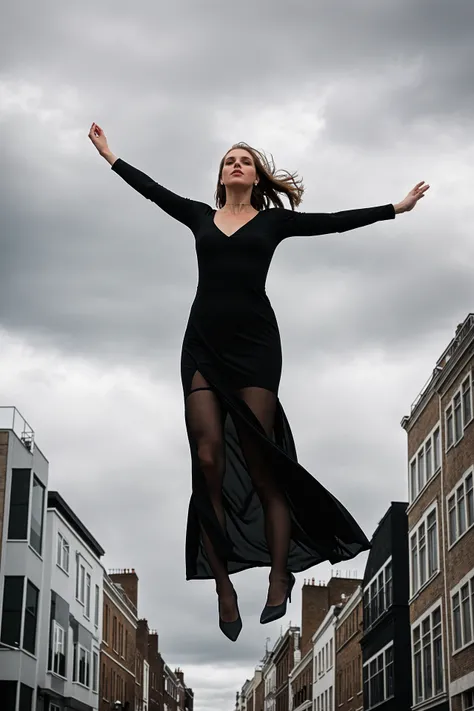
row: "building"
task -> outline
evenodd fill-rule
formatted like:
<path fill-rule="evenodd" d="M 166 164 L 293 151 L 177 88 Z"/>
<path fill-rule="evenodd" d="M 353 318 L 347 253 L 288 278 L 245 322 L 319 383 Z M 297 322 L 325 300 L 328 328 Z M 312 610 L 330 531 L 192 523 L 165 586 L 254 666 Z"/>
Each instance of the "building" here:
<path fill-rule="evenodd" d="M 133 569 L 122 569 L 103 574 L 103 634 L 100 657 L 101 669 L 101 711 L 108 711 L 115 702 L 120 702 L 122 708 L 132 711 L 137 707 L 136 701 L 137 615 L 138 577 Z M 141 673 L 144 667 L 140 667 Z"/>
<path fill-rule="evenodd" d="M 37 681 L 38 691 L 37 711 L 58 711 L 73 708 L 83 711 L 97 711 L 99 707 L 99 662 L 102 628 L 102 571 L 101 558 L 104 554 L 104 550 L 60 495 L 53 490 L 47 494 L 47 508 L 46 531 L 44 546 L 44 581 L 41 608 L 39 664 Z"/>
<path fill-rule="evenodd" d="M 335 694 L 335 664 L 336 630 L 337 620 L 344 603 L 344 597 L 339 604 L 331 606 L 327 614 L 313 636 L 312 641 L 311 659 L 312 665 L 312 694 L 314 711 L 333 711 Z"/>
<path fill-rule="evenodd" d="M 262 661 L 263 700 L 263 705 L 264 711 L 275 711 L 276 672 L 276 669 L 274 661 L 274 652 L 267 649 L 264 657 Z"/>
<path fill-rule="evenodd" d="M 157 632 L 148 630 L 148 624 L 146 620 L 139 620 L 138 631 L 138 638 L 140 642 L 140 653 L 143 654 L 145 664 L 148 663 L 149 669 L 149 687 L 148 691 L 149 701 L 149 711 L 164 711 L 164 661 L 159 651 L 159 638 Z M 143 685 L 143 693 L 145 697 L 147 692 L 144 680 Z M 144 704 L 143 711 L 146 711 Z M 138 641 L 137 648 L 139 647 Z"/>
<path fill-rule="evenodd" d="M 165 662 L 164 667 L 164 711 L 183 711 L 184 707 L 184 689 L 180 679 Z"/>
<path fill-rule="evenodd" d="M 36 708 L 39 667 L 39 656 L 41 648 L 39 637 L 40 613 L 43 600 L 49 599 L 49 587 L 44 582 L 45 555 L 47 547 L 45 543 L 45 515 L 48 478 L 48 462 L 36 444 L 33 430 L 15 407 L 0 407 L 0 656 L 0 695 L 2 711 L 31 711 Z"/>
<path fill-rule="evenodd" d="M 362 663 L 362 655 L 360 643 L 362 635 L 363 617 L 362 590 L 359 585 L 349 599 L 345 603 L 338 616 L 335 627 L 335 675 L 336 681 L 334 699 L 337 711 L 359 711 L 363 709 Z"/>
<path fill-rule="evenodd" d="M 194 707 L 194 693 L 192 688 L 186 686 L 183 671 L 179 668 L 175 670 L 175 674 L 179 681 L 181 686 L 181 708 L 185 711 L 193 711 Z"/>
<path fill-rule="evenodd" d="M 408 535 L 407 503 L 394 502 L 390 507 L 378 525 L 371 542 L 372 546 L 368 557 L 363 584 L 363 635 L 361 640 L 364 690 L 364 709 L 370 709 L 376 706 L 382 711 L 392 711 L 411 707 L 411 658 L 405 651 L 410 648 L 409 594 Z"/>
<path fill-rule="evenodd" d="M 424 708 L 428 702 L 435 711 L 463 711 L 474 706 L 474 555 L 474 513 L 473 490 L 474 462 L 473 378 L 474 360 L 474 314 L 470 314 L 456 329 L 455 336 L 437 361 L 428 382 L 413 404 L 409 415 L 403 418 L 402 427 L 407 431 L 409 492 L 408 525 L 409 530 L 411 651 L 413 675 L 413 708 Z"/>
<path fill-rule="evenodd" d="M 275 668 L 274 711 L 288 711 L 290 700 L 289 675 L 295 664 L 299 661 L 300 647 L 300 631 L 299 627 L 289 626 L 285 633 L 278 640 L 273 650 L 273 661 Z"/>

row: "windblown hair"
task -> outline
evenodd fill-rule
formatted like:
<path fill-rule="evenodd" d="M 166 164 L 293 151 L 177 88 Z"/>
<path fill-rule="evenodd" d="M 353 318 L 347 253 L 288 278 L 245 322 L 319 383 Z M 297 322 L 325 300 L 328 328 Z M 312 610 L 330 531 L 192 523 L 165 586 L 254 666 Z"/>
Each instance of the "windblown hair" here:
<path fill-rule="evenodd" d="M 244 149 L 252 155 L 259 180 L 258 185 L 253 187 L 251 198 L 251 204 L 256 210 L 269 209 L 271 205 L 275 207 L 283 208 L 283 203 L 280 196 L 285 194 L 293 211 L 301 202 L 304 191 L 302 180 L 298 178 L 297 174 L 275 169 L 273 156 L 268 157 L 263 153 L 243 142 L 239 142 L 233 145 L 231 149 Z M 220 183 L 225 160 L 228 151 L 222 159 L 220 164 L 215 199 L 218 208 L 222 208 L 226 202 L 226 187 Z"/>

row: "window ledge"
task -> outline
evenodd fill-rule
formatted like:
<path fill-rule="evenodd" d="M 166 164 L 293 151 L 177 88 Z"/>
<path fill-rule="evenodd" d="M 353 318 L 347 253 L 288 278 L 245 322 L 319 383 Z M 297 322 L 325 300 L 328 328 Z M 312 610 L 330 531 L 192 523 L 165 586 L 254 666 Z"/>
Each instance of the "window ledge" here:
<path fill-rule="evenodd" d="M 41 562 L 43 562 L 43 558 L 41 553 L 39 553 L 33 548 L 29 542 L 28 543 L 28 547 Z"/>
<path fill-rule="evenodd" d="M 454 657 L 461 653 L 470 647 L 474 646 L 474 637 L 471 641 L 465 644 L 457 649 L 452 653 L 452 657 Z"/>
<path fill-rule="evenodd" d="M 448 552 L 450 552 L 464 537 L 468 532 L 474 528 L 474 521 L 473 523 L 469 525 L 466 529 L 453 543 L 448 546 Z"/>
<path fill-rule="evenodd" d="M 407 514 L 409 514 L 414 506 L 418 503 L 419 499 L 428 488 L 439 476 L 443 467 L 440 466 L 429 479 L 425 483 L 422 488 L 417 494 L 415 498 L 409 505 L 407 509 Z"/>
<path fill-rule="evenodd" d="M 63 573 L 69 577 L 69 571 L 67 570 L 57 563 L 56 562 L 56 567 L 60 569 Z"/>
<path fill-rule="evenodd" d="M 60 679 L 64 681 L 68 681 L 68 679 L 67 677 L 55 672 L 52 670 L 48 670 L 47 673 L 51 676 Z"/>
<path fill-rule="evenodd" d="M 72 683 L 76 685 L 82 687 L 80 688 L 88 689 L 86 690 L 90 691 L 90 687 L 87 686 L 79 681 L 73 681 Z"/>
<path fill-rule="evenodd" d="M 409 599 L 408 604 L 411 605 L 427 588 L 441 573 L 441 569 L 438 569 L 423 585 L 423 586 L 418 589 Z"/>
<path fill-rule="evenodd" d="M 433 696 L 428 699 L 411 706 L 412 711 L 423 711 L 437 706 L 441 700 L 449 699 L 447 693 L 444 691 L 434 696 Z"/>

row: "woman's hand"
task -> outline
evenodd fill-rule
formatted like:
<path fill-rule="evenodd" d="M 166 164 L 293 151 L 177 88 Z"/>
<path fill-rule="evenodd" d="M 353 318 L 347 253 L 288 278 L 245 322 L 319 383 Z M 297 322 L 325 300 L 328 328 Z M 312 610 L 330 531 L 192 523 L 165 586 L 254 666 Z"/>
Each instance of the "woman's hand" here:
<path fill-rule="evenodd" d="M 415 206 L 419 200 L 423 197 L 430 186 L 423 181 L 421 181 L 415 186 L 401 202 L 394 206 L 396 214 L 411 211 Z"/>
<path fill-rule="evenodd" d="M 109 148 L 105 134 L 101 127 L 94 123 L 93 123 L 90 130 L 88 135 L 93 144 L 96 148 L 101 156 L 105 158 L 111 165 L 118 159 L 113 155 Z"/>

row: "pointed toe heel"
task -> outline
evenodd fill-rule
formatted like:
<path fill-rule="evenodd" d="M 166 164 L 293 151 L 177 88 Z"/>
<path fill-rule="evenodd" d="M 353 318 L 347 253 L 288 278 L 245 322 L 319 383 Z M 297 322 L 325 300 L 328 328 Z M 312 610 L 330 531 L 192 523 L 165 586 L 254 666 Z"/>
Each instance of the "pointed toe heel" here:
<path fill-rule="evenodd" d="M 289 577 L 287 591 L 284 601 L 280 604 L 275 606 L 265 605 L 260 618 L 260 624 L 266 624 L 278 620 L 286 614 L 287 607 L 287 603 L 291 601 L 291 594 L 296 580 L 293 574 L 289 572 Z"/>
<path fill-rule="evenodd" d="M 236 620 L 229 622 L 224 621 L 219 617 L 219 626 L 223 634 L 231 641 L 235 642 L 239 636 L 243 626 L 238 605 L 238 599 L 236 593 L 234 593 L 238 616 Z"/>

